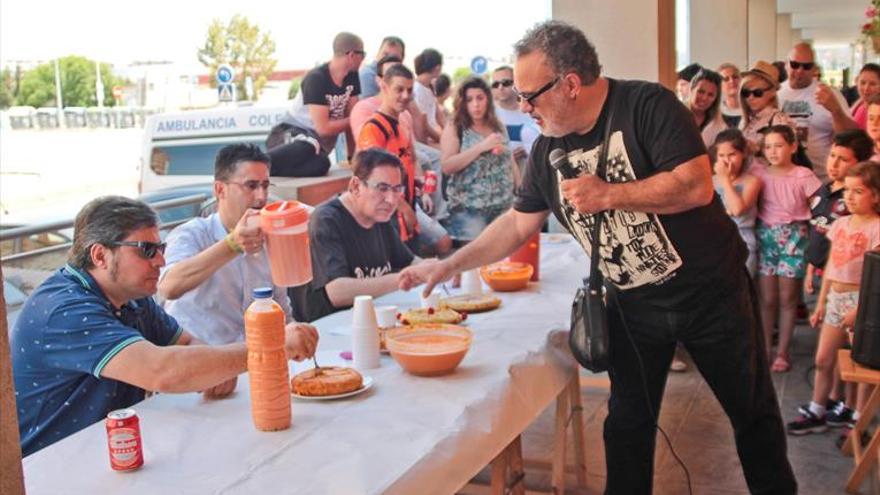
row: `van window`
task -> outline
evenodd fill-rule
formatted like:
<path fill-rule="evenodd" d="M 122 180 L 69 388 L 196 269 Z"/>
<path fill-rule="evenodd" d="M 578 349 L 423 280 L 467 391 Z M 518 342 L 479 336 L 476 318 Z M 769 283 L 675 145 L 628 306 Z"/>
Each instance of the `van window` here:
<path fill-rule="evenodd" d="M 202 144 L 157 144 L 152 148 L 150 160 L 150 168 L 156 175 L 206 175 L 213 176 L 214 168 L 214 158 L 221 148 L 232 143 L 228 141 Z M 243 138 L 234 142 L 249 143 L 257 145 L 265 151 L 265 137 L 254 138 Z"/>

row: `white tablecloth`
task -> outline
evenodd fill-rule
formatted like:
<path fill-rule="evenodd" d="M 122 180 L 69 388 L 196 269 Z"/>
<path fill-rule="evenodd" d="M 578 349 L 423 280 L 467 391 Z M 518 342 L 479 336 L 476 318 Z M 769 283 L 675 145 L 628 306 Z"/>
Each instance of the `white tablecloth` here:
<path fill-rule="evenodd" d="M 246 374 L 239 377 L 237 392 L 228 400 L 206 401 L 198 394 L 160 394 L 134 406 L 140 416 L 145 459 L 144 467 L 132 473 L 116 473 L 110 469 L 103 421 L 23 460 L 28 494 L 59 493 L 242 493 L 362 494 L 373 493 L 453 493 L 471 478 L 549 405 L 566 383 L 574 363 L 567 348 L 567 329 L 572 295 L 588 267 L 583 252 L 574 241 L 552 242 L 542 242 L 541 282 L 531 284 L 527 291 L 497 294 L 504 300 L 500 310 L 469 316 L 467 323 L 474 333 L 473 345 L 459 368 L 448 376 L 428 378 L 408 375 L 389 357 L 384 356 L 379 369 L 363 370 L 375 383 L 369 391 L 353 397 L 332 401 L 293 401 L 293 427 L 283 432 L 259 432 L 252 426 Z M 321 337 L 318 359 L 322 365 L 343 364 L 338 352 L 351 348 L 347 330 L 351 312 L 333 314 L 317 322 Z M 404 309 L 419 306 L 418 291 L 392 293 L 377 300 L 377 304 L 395 304 Z M 292 373 L 310 367 L 311 363 L 295 363 Z"/>

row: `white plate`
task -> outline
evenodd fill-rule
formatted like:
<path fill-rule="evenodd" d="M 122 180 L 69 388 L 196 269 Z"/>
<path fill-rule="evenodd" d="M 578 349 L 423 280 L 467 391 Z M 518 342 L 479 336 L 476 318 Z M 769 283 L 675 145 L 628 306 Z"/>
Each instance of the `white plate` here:
<path fill-rule="evenodd" d="M 373 384 L 373 379 L 368 376 L 363 376 L 363 384 L 361 388 L 353 391 L 340 394 L 321 396 L 305 396 L 294 393 L 291 393 L 293 397 L 300 400 L 312 401 L 331 400 L 344 398 L 357 395 L 371 388 Z"/>

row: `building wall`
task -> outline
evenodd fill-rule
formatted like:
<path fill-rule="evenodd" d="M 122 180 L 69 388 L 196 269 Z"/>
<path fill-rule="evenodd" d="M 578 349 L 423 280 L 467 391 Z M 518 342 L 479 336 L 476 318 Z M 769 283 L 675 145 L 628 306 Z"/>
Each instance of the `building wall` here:
<path fill-rule="evenodd" d="M 747 0 L 720 1 L 716 0 L 690 0 L 690 10 L 689 41 L 691 60 L 713 69 L 722 63 L 731 62 L 741 67 L 746 66 L 748 59 L 748 32 L 744 29 L 747 24 L 749 11 Z"/>

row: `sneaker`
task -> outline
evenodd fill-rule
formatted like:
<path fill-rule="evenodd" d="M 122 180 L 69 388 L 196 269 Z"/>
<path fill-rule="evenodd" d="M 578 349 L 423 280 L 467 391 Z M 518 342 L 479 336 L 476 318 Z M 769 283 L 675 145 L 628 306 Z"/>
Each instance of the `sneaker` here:
<path fill-rule="evenodd" d="M 806 413 L 799 416 L 798 419 L 787 424 L 787 433 L 794 435 L 802 435 L 812 433 L 819 433 L 827 431 L 828 427 L 824 418 L 820 418 L 809 411 L 805 411 Z"/>
<path fill-rule="evenodd" d="M 843 404 L 843 400 L 836 400 L 827 399 L 825 407 L 826 407 L 826 411 L 831 411 L 838 407 L 839 404 Z M 806 415 L 809 410 L 809 403 L 799 405 L 796 410 L 796 414 L 802 415 Z"/>
<path fill-rule="evenodd" d="M 852 421 L 853 410 L 845 405 L 841 400 L 833 408 L 829 408 L 826 414 L 825 419 L 828 426 L 837 427 L 848 426 Z"/>
<path fill-rule="evenodd" d="M 846 426 L 838 437 L 835 441 L 835 444 L 838 449 L 842 449 L 845 442 L 850 435 L 853 427 L 852 423 L 845 425 Z M 861 436 L 860 441 L 862 447 L 866 447 L 870 441 L 870 435 L 866 432 L 863 431 Z"/>

